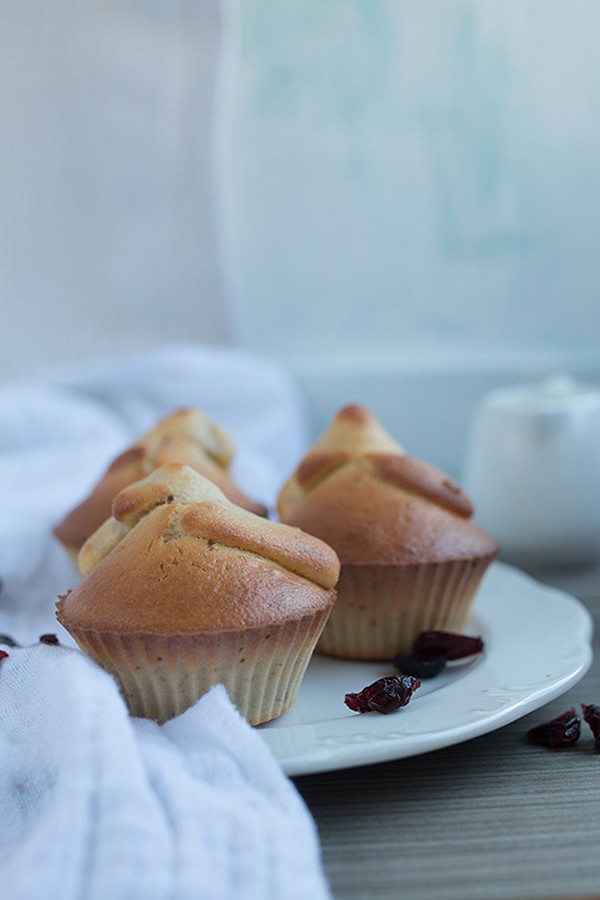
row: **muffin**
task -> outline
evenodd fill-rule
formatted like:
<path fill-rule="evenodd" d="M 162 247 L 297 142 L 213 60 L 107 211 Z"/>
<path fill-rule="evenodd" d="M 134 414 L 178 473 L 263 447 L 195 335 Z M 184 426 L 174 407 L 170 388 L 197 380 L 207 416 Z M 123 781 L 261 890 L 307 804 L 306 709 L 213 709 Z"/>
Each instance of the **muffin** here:
<path fill-rule="evenodd" d="M 336 603 L 316 649 L 324 653 L 351 659 L 392 659 L 397 653 L 409 653 L 416 635 L 425 630 L 464 631 L 480 581 L 500 546 L 472 521 L 473 506 L 458 485 L 434 466 L 408 456 L 367 408 L 354 404 L 341 409 L 326 432 L 308 452 L 279 494 L 278 511 L 281 520 L 319 537 L 336 550 L 341 563 Z"/>
<path fill-rule="evenodd" d="M 238 710 L 254 725 L 280 716 L 293 702 L 307 666 L 332 607 L 340 565 L 334 551 L 318 539 L 289 526 L 260 517 L 230 502 L 216 485 L 185 464 L 170 463 L 121 491 L 113 501 L 113 514 L 85 544 L 83 567 L 89 574 L 57 603 L 57 618 L 84 651 L 117 678 L 132 714 L 163 722 L 188 708 L 215 683 L 224 684 Z"/>
<path fill-rule="evenodd" d="M 89 496 L 75 508 L 53 529 L 53 533 L 63 545 L 75 564 L 81 547 L 87 538 L 110 516 L 113 499 L 120 490 L 146 476 L 165 463 L 174 462 L 186 463 L 216 484 L 235 503 L 260 515 L 266 515 L 266 508 L 247 497 L 234 483 L 229 471 L 234 452 L 233 441 L 222 428 L 196 409 L 182 408 L 163 419 L 152 429 L 117 457 L 110 465 Z"/>

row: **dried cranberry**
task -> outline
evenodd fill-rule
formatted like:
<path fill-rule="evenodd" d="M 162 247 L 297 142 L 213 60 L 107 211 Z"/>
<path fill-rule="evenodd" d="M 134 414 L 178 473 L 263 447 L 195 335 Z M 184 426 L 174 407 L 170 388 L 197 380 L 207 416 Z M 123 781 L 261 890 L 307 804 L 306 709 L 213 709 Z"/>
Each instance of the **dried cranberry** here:
<path fill-rule="evenodd" d="M 394 658 L 394 665 L 404 674 L 413 675 L 419 678 L 432 678 L 441 672 L 449 660 L 458 660 L 482 652 L 484 646 L 481 638 L 456 633 L 437 631 L 427 631 L 419 634 L 413 643 L 411 655 L 399 654 Z"/>
<path fill-rule="evenodd" d="M 406 655 L 399 654 L 394 659 L 394 664 L 404 675 L 412 675 L 418 678 L 423 679 L 431 678 L 439 674 L 445 666 L 448 658 L 443 654 L 428 657 L 424 656 Z"/>
<path fill-rule="evenodd" d="M 3 650 L 0 650 L 0 662 L 4 659 L 9 657 L 9 653 Z"/>
<path fill-rule="evenodd" d="M 0 644 L 11 647 L 16 647 L 20 646 L 11 636 L 4 634 L 0 634 Z"/>
<path fill-rule="evenodd" d="M 570 709 L 553 719 L 532 728 L 527 732 L 527 737 L 530 743 L 549 747 L 553 749 L 557 749 L 573 745 L 579 740 L 581 729 L 581 721 L 574 709 Z"/>
<path fill-rule="evenodd" d="M 600 752 L 600 706 L 592 704 L 581 704 L 584 719 L 591 729 L 593 735 L 596 752 Z"/>
<path fill-rule="evenodd" d="M 455 660 L 464 658 L 483 651 L 485 645 L 480 637 L 474 637 L 457 633 L 437 631 L 427 631 L 419 633 L 412 646 L 412 652 L 414 656 L 422 657 L 445 656 L 447 660 Z"/>
<path fill-rule="evenodd" d="M 55 634 L 42 634 L 39 639 L 40 643 L 51 645 L 59 645 L 59 640 Z"/>
<path fill-rule="evenodd" d="M 385 714 L 392 712 L 408 704 L 415 690 L 422 684 L 418 679 L 411 676 L 392 675 L 378 679 L 357 693 L 349 693 L 345 695 L 345 704 L 354 711 L 361 712 L 375 711 Z"/>

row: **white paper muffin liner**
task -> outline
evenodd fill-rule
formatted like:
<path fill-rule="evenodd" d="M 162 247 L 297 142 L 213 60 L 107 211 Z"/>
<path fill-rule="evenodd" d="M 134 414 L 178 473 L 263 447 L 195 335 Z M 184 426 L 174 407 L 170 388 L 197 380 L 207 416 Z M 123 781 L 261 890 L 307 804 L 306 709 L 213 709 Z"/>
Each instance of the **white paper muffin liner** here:
<path fill-rule="evenodd" d="M 421 631 L 434 630 L 464 633 L 480 582 L 491 561 L 491 556 L 477 559 L 403 566 L 342 565 L 335 604 L 317 646 L 319 652 L 348 659 L 367 660 L 391 660 L 399 653 L 409 654 L 414 640 Z"/>
<path fill-rule="evenodd" d="M 132 715 L 154 719 L 161 723 L 183 712 L 215 684 L 223 684 L 238 711 L 253 725 L 268 721 L 282 714 L 295 700 L 300 684 L 329 613 L 328 609 L 281 625 L 252 629 L 246 631 L 164 636 L 145 634 L 124 635 L 69 629 L 80 648 L 115 676 Z"/>

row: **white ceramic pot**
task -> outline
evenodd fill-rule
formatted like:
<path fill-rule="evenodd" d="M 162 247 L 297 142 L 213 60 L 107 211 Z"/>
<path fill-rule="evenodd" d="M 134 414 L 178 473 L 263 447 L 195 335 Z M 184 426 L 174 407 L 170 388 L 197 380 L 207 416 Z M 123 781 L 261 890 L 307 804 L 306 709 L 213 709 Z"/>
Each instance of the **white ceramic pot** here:
<path fill-rule="evenodd" d="M 600 558 L 600 388 L 578 384 L 569 377 L 559 376 L 538 384 L 514 386 L 497 390 L 486 395 L 475 413 L 468 440 L 463 483 L 474 504 L 476 520 L 502 544 L 502 558 L 517 564 L 550 565 L 581 564 Z"/>

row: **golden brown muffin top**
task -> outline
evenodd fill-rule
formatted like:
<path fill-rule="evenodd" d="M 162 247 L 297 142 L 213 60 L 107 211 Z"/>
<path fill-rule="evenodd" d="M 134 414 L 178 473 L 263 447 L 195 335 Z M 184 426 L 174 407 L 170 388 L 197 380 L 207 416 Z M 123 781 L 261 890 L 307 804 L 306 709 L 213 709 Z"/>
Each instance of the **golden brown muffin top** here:
<path fill-rule="evenodd" d="M 247 497 L 234 483 L 229 472 L 234 450 L 233 443 L 226 431 L 199 411 L 191 408 L 182 408 L 163 419 L 150 431 L 114 459 L 89 496 L 66 516 L 54 529 L 55 536 L 71 551 L 77 552 L 87 538 L 110 516 L 113 499 L 120 490 L 146 476 L 165 463 L 174 462 L 186 463 L 218 485 L 229 499 L 241 506 L 261 515 L 266 515 L 266 508 Z"/>
<path fill-rule="evenodd" d="M 280 623 L 330 607 L 335 597 L 334 587 L 339 576 L 339 562 L 334 551 L 322 541 L 297 529 L 258 516 L 231 503 L 214 484 L 184 464 L 170 463 L 120 492 L 113 502 L 113 514 L 82 547 L 79 560 L 82 571 L 88 573 L 82 582 L 57 603 L 59 621 L 66 627 L 123 633 L 185 634 L 203 631 L 229 631 Z"/>
<path fill-rule="evenodd" d="M 471 521 L 473 509 L 469 498 L 448 475 L 428 463 L 409 457 L 401 446 L 383 428 L 375 416 L 363 406 L 351 405 L 341 409 L 323 436 L 314 444 L 280 492 L 278 508 L 281 519 L 319 537 L 334 547 L 343 564 L 407 564 L 497 555 L 499 545 Z"/>

